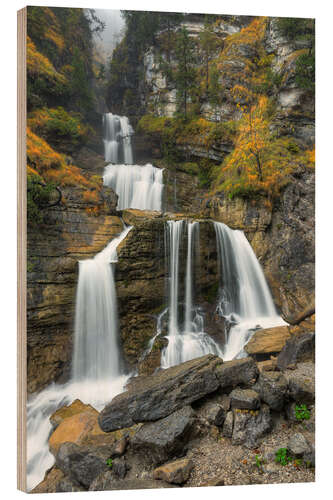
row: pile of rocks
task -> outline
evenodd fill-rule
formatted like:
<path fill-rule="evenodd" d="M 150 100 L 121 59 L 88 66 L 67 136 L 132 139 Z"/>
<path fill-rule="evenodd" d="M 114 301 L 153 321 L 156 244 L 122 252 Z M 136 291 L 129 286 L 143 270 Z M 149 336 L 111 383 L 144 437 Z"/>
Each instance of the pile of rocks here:
<path fill-rule="evenodd" d="M 253 449 L 259 446 L 263 437 L 273 429 L 276 418 L 281 415 L 290 422 L 296 420 L 295 405 L 302 404 L 313 405 L 315 396 L 313 361 L 298 362 L 299 357 L 304 358 L 304 339 L 300 336 L 298 340 L 288 341 L 278 357 L 274 371 L 259 370 L 256 361 L 250 357 L 226 362 L 215 356 L 208 355 L 159 372 L 153 376 L 133 378 L 129 383 L 126 391 L 116 397 L 99 413 L 93 408 L 78 401 L 57 411 L 51 418 L 55 429 L 49 440 L 50 449 L 55 457 L 55 465 L 47 474 L 43 482 L 35 488 L 34 492 L 126 489 L 170 487 L 187 483 L 194 465 L 193 461 L 186 455 L 193 443 L 204 440 L 215 432 L 217 436 L 229 439 L 232 445 Z M 314 466 L 314 441 L 301 431 L 291 437 L 288 448 L 294 457 L 302 457 Z M 309 434 L 314 432 L 314 423 L 306 428 Z"/>

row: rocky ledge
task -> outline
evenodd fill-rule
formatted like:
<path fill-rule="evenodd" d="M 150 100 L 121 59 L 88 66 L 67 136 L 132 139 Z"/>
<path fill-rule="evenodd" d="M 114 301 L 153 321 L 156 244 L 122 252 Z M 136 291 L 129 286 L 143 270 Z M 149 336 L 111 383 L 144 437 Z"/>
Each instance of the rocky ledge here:
<path fill-rule="evenodd" d="M 266 370 L 251 357 L 224 362 L 216 356 L 208 355 L 159 372 L 152 376 L 139 376 L 130 380 L 124 393 L 115 397 L 99 414 L 95 409 L 76 400 L 69 406 L 60 409 L 50 417 L 54 430 L 49 440 L 50 450 L 55 459 L 55 464 L 46 474 L 45 478 L 32 492 L 42 492 L 161 488 L 179 486 L 193 486 L 314 481 L 315 452 L 314 437 L 314 403 L 315 397 L 313 352 L 314 346 L 314 334 L 309 332 L 290 335 L 274 363 Z"/>

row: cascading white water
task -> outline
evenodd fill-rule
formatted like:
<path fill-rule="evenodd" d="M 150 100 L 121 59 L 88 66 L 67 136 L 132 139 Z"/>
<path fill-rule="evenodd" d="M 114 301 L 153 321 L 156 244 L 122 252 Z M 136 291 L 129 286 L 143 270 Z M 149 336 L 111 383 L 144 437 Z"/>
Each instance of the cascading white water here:
<path fill-rule="evenodd" d="M 167 347 L 163 350 L 161 358 L 161 368 L 167 368 L 209 353 L 221 355 L 221 350 L 214 340 L 204 332 L 204 322 L 203 317 L 198 308 L 193 306 L 193 298 L 192 294 L 193 282 L 193 257 L 194 247 L 193 243 L 195 231 L 197 227 L 197 222 L 187 222 L 187 258 L 185 282 L 185 322 L 182 331 L 179 327 L 179 309 L 180 305 L 179 294 L 179 276 L 180 246 L 184 232 L 185 222 L 182 220 L 178 221 L 168 221 L 166 226 L 168 234 L 169 248 L 169 267 L 170 271 L 169 282 L 168 313 L 168 333 L 167 337 L 168 343 Z"/>
<path fill-rule="evenodd" d="M 116 395 L 122 391 L 130 374 L 122 373 L 121 362 L 122 357 L 118 345 L 118 335 L 117 302 L 113 267 L 117 261 L 117 246 L 127 235 L 132 227 L 126 227 L 119 236 L 113 239 L 104 249 L 92 259 L 79 262 L 79 277 L 77 291 L 75 319 L 75 331 L 72 376 L 70 382 L 64 385 L 52 384 L 43 391 L 29 400 L 27 406 L 27 486 L 29 491 L 43 479 L 45 471 L 53 465 L 55 459 L 48 449 L 48 439 L 52 431 L 52 427 L 49 418 L 56 409 L 78 398 L 84 403 L 90 404 L 99 410 Z"/>
<path fill-rule="evenodd" d="M 196 232 L 199 228 L 198 222 L 188 222 L 187 226 L 188 230 L 187 251 L 186 277 L 185 290 L 185 325 L 184 332 L 191 332 L 192 328 L 193 303 L 192 302 L 193 296 L 192 292 L 193 284 L 193 268 L 192 264 L 194 249 L 194 240 Z"/>
<path fill-rule="evenodd" d="M 223 348 L 223 359 L 228 360 L 243 355 L 243 350 L 254 329 L 259 327 L 264 328 L 285 324 L 282 318 L 278 315 L 262 269 L 254 253 L 250 244 L 242 231 L 231 229 L 221 222 L 214 222 L 220 267 L 220 297 L 217 309 L 220 315 L 224 317 L 231 328 L 228 334 L 227 342 Z"/>
<path fill-rule="evenodd" d="M 109 165 L 105 168 L 103 178 L 105 185 L 114 189 L 118 196 L 118 203 L 117 208 L 120 210 L 128 208 L 133 208 L 143 210 L 150 210 L 161 211 L 162 207 L 163 181 L 163 169 L 157 168 L 150 164 L 144 166 L 136 165 Z"/>
<path fill-rule="evenodd" d="M 107 247 L 93 258 L 79 262 L 79 277 L 77 289 L 75 323 L 74 348 L 72 376 L 73 381 L 102 380 L 114 378 L 121 374 L 121 355 L 118 342 L 118 317 L 117 298 L 115 286 L 113 266 L 117 261 L 117 246 L 127 235 L 132 227 L 126 227 L 121 234 L 110 242 Z"/>
<path fill-rule="evenodd" d="M 131 142 L 131 137 L 134 133 L 127 117 L 115 115 L 111 113 L 106 113 L 103 115 L 104 137 L 104 143 L 105 161 L 115 164 L 123 163 L 129 165 L 133 164 L 133 156 Z"/>

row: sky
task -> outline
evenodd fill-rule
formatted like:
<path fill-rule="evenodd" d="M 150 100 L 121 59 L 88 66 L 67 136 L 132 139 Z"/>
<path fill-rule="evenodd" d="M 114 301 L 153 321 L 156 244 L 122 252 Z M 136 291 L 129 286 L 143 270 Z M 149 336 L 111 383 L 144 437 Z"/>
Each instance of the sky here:
<path fill-rule="evenodd" d="M 117 43 L 121 38 L 121 33 L 125 26 L 124 21 L 121 16 L 120 10 L 102 9 L 95 9 L 95 12 L 98 18 L 102 20 L 106 24 L 105 29 L 102 33 L 100 38 L 96 36 L 96 43 L 103 46 L 103 50 L 109 55 L 115 47 Z"/>

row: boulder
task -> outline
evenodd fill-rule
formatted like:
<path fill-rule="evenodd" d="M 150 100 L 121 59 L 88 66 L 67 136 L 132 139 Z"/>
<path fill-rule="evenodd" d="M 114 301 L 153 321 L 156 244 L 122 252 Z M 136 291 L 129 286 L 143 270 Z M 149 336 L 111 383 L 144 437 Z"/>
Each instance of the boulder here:
<path fill-rule="evenodd" d="M 299 433 L 294 433 L 290 438 L 288 442 L 288 448 L 291 453 L 297 457 L 301 457 L 305 454 L 311 452 L 311 448 L 309 444 L 303 434 Z"/>
<path fill-rule="evenodd" d="M 291 400 L 295 401 L 300 404 L 312 404 L 315 399 L 315 366 L 313 362 L 309 361 L 306 362 L 298 363 L 296 368 L 293 370 L 287 370 L 283 373 L 288 382 L 288 393 Z"/>
<path fill-rule="evenodd" d="M 288 391 L 289 395 L 292 399 L 298 403 L 302 403 L 309 404 L 313 403 L 315 399 L 315 383 L 313 379 L 309 379 L 305 377 L 302 377 L 297 374 L 288 376 Z"/>
<path fill-rule="evenodd" d="M 197 412 L 198 415 L 206 420 L 212 425 L 218 426 L 222 426 L 225 418 L 226 412 L 221 404 L 209 401 L 205 401 L 200 407 Z"/>
<path fill-rule="evenodd" d="M 50 416 L 50 421 L 54 429 L 58 427 L 63 421 L 65 419 L 77 414 L 81 413 L 85 413 L 89 412 L 97 416 L 98 414 L 97 410 L 92 407 L 91 405 L 82 403 L 78 398 L 74 402 L 67 406 L 64 406 L 60 408 Z"/>
<path fill-rule="evenodd" d="M 266 403 L 273 409 L 279 411 L 283 408 L 285 400 L 287 396 L 288 386 L 288 381 L 281 373 L 277 372 L 261 372 L 258 378 L 258 380 L 253 388 L 260 396 L 261 399 Z"/>
<path fill-rule="evenodd" d="M 222 366 L 223 361 L 216 356 L 206 355 L 159 372 L 153 376 L 139 378 L 128 385 L 128 390 L 116 396 L 102 411 L 99 417 L 99 423 L 102 430 L 107 432 L 131 426 L 136 422 L 154 421 L 167 416 L 179 409 L 201 398 L 207 394 L 214 392 L 220 385 L 221 376 L 216 373 L 217 368 Z M 243 377 L 235 375 L 234 379 Z M 249 370 L 242 369 L 242 373 Z"/>
<path fill-rule="evenodd" d="M 52 454 L 56 455 L 60 446 L 64 443 L 69 442 L 80 444 L 88 434 L 90 434 L 97 423 L 98 413 L 95 409 L 95 412 L 87 411 L 75 414 L 62 420 L 62 422 L 57 426 L 55 431 L 52 434 L 49 440 L 49 447 Z"/>
<path fill-rule="evenodd" d="M 241 409 L 252 409 L 254 410 L 260 408 L 260 399 L 258 393 L 251 389 L 241 389 L 237 388 L 232 391 L 230 395 L 231 401 L 231 407 Z"/>
<path fill-rule="evenodd" d="M 125 436 L 116 442 L 111 454 L 111 458 L 119 457 L 123 455 L 125 452 L 127 447 L 128 441 L 128 440 L 127 436 Z"/>
<path fill-rule="evenodd" d="M 279 355 L 277 359 L 277 367 L 281 370 L 285 370 L 288 366 L 296 363 L 310 358 L 313 356 L 315 345 L 315 336 L 313 332 L 306 332 L 299 335 L 293 335 L 286 343 Z"/>
<path fill-rule="evenodd" d="M 195 419 L 195 411 L 189 406 L 187 406 L 158 421 L 145 424 L 138 430 L 131 440 L 131 447 L 138 453 L 148 456 L 153 463 L 157 465 L 162 463 L 182 453 L 189 440 L 191 429 Z"/>
<path fill-rule="evenodd" d="M 67 478 L 61 470 L 54 465 L 50 470 L 47 471 L 44 478 L 42 482 L 37 485 L 30 493 L 47 493 L 66 492 L 70 492 L 85 491 L 85 489 L 77 483 Z"/>
<path fill-rule="evenodd" d="M 108 458 L 109 454 L 106 450 L 92 452 L 87 448 L 68 442 L 61 445 L 56 457 L 56 465 L 64 474 L 72 480 L 87 488 L 100 473 L 108 469 L 106 462 Z"/>
<path fill-rule="evenodd" d="M 231 438 L 232 436 L 233 430 L 234 416 L 232 411 L 229 411 L 226 416 L 223 427 L 222 434 L 226 437 L 227 437 Z"/>
<path fill-rule="evenodd" d="M 169 488 L 173 488 L 177 486 L 163 481 L 158 480 L 146 479 L 132 479 L 120 480 L 116 481 L 110 473 L 104 473 L 94 480 L 89 489 L 89 491 L 98 491 L 121 490 L 127 490 L 148 489 Z"/>
<path fill-rule="evenodd" d="M 116 458 L 113 460 L 112 467 L 112 473 L 116 479 L 124 479 L 127 473 L 128 469 L 128 467 L 123 456 L 120 458 Z"/>
<path fill-rule="evenodd" d="M 229 361 L 218 365 L 215 370 L 221 389 L 227 389 L 235 387 L 241 384 L 247 385 L 253 383 L 256 379 L 258 375 L 258 370 L 257 366 L 255 362 L 252 358 L 244 358 Z"/>
<path fill-rule="evenodd" d="M 232 437 L 232 444 L 237 445 L 242 444 L 249 448 L 255 448 L 260 445 L 261 438 L 271 430 L 272 426 L 272 422 L 269 407 L 264 404 L 260 410 L 241 410 L 237 409 L 233 410 L 234 416 L 234 421 Z"/>
<path fill-rule="evenodd" d="M 188 480 L 190 473 L 194 466 L 193 462 L 188 459 L 181 459 L 161 466 L 157 468 L 153 471 L 153 478 L 163 480 L 169 483 L 179 484 L 183 484 Z"/>
<path fill-rule="evenodd" d="M 290 338 L 290 335 L 288 326 L 280 326 L 276 327 L 258 330 L 255 332 L 245 347 L 245 351 L 249 354 L 255 356 L 268 355 L 280 352 L 284 346 L 286 341 Z"/>
<path fill-rule="evenodd" d="M 277 368 L 277 359 L 275 358 L 271 358 L 271 359 L 259 362 L 257 364 L 259 371 L 259 372 L 266 371 L 275 371 Z"/>

